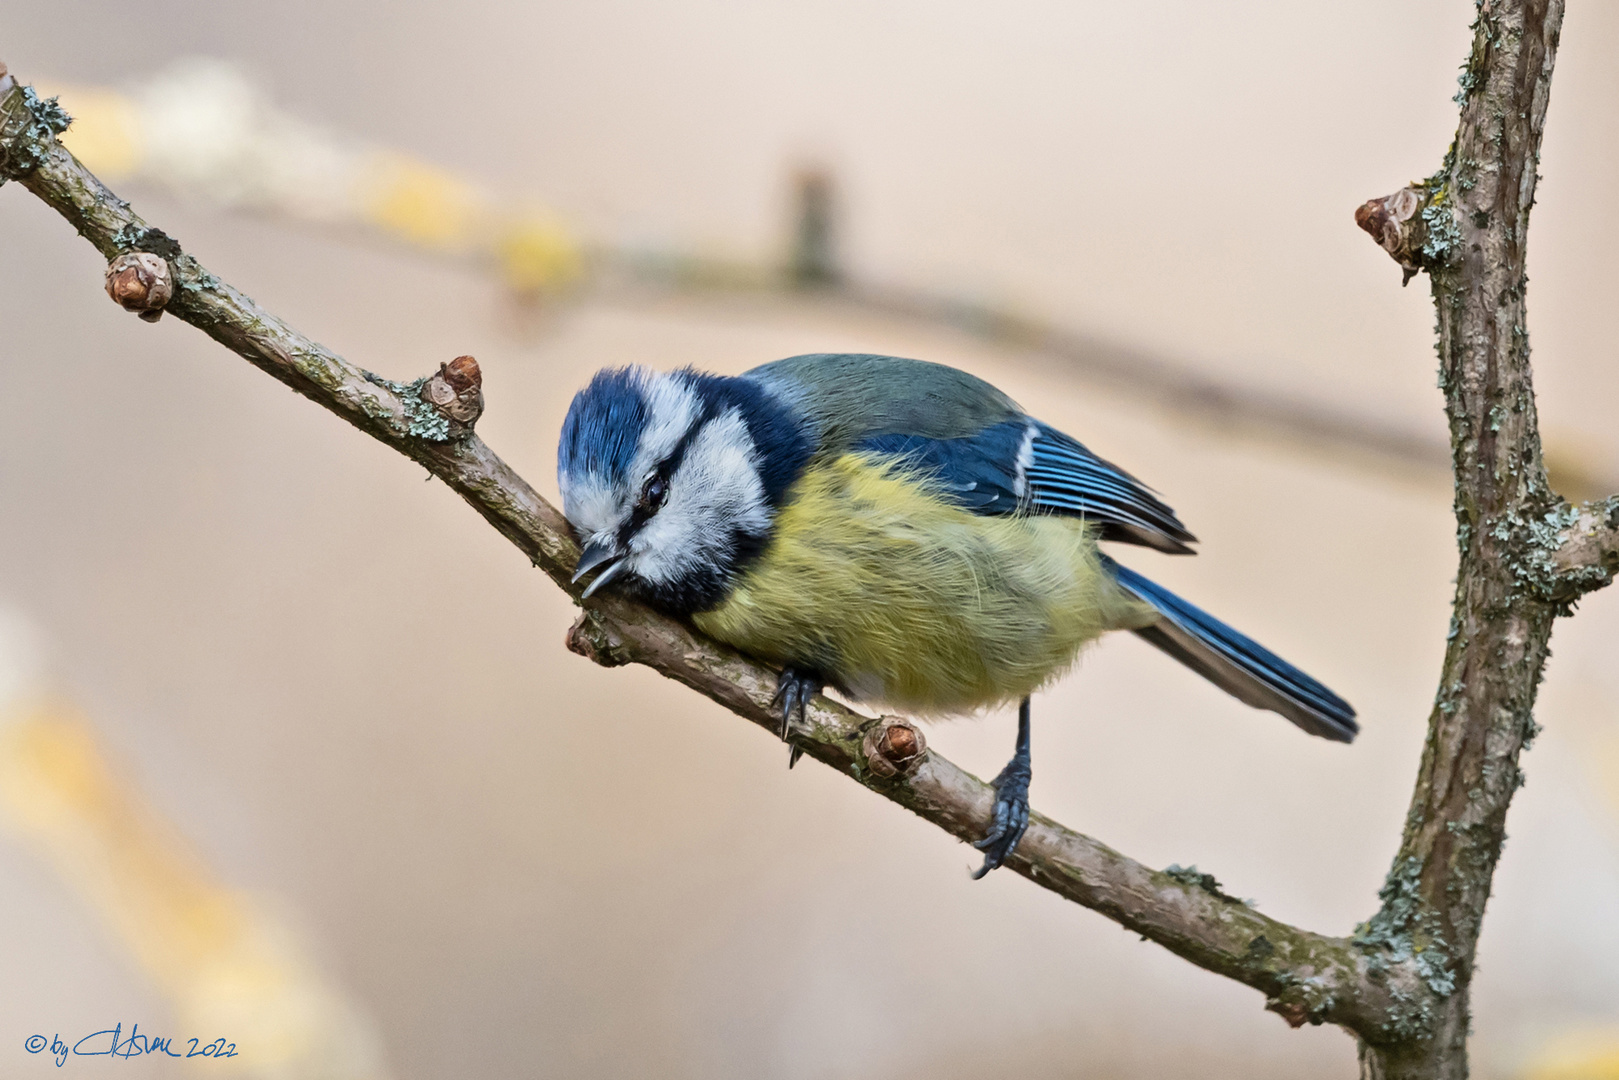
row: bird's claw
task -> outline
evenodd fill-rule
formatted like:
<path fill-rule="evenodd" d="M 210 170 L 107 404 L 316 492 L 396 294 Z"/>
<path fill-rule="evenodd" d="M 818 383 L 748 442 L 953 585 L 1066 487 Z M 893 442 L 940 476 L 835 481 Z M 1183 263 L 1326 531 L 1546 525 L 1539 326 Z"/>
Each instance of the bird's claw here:
<path fill-rule="evenodd" d="M 801 724 L 807 722 L 807 708 L 810 701 L 822 691 L 825 682 L 819 678 L 797 669 L 787 668 L 781 671 L 772 706 L 780 711 L 779 735 L 784 742 L 790 742 L 794 718 Z M 796 745 L 790 745 L 789 770 L 795 765 L 802 755 L 803 749 Z"/>
<path fill-rule="evenodd" d="M 971 875 L 975 881 L 1003 864 L 1015 851 L 1028 825 L 1029 813 L 1028 791 L 1031 775 L 1029 764 L 1013 759 L 992 782 L 997 794 L 990 826 L 984 837 L 972 845 L 985 853 L 984 864 Z"/>

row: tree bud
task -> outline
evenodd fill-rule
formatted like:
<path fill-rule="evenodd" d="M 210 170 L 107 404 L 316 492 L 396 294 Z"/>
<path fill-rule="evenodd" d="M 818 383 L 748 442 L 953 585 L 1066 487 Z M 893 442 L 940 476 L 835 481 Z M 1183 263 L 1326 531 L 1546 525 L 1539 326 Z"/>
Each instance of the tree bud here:
<path fill-rule="evenodd" d="M 144 321 L 155 322 L 161 317 L 162 310 L 172 297 L 173 289 L 168 263 L 159 256 L 145 252 L 129 252 L 115 258 L 109 263 L 106 273 L 106 291 L 111 298 L 127 311 L 137 312 Z"/>
<path fill-rule="evenodd" d="M 926 741 L 921 731 L 909 722 L 900 719 L 884 717 L 868 730 L 862 742 L 862 751 L 871 772 L 885 779 L 914 772 L 926 755 Z"/>

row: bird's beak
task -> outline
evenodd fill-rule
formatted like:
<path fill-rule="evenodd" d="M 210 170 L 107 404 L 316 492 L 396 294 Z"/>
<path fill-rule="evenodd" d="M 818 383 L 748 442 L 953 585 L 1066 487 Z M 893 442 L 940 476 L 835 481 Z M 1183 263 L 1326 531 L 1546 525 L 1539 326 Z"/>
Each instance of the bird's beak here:
<path fill-rule="evenodd" d="M 608 564 L 606 568 L 581 594 L 581 599 L 587 598 L 624 569 L 623 553 L 615 542 L 592 540 L 583 547 L 572 581 L 576 583 L 586 574 L 604 564 Z"/>

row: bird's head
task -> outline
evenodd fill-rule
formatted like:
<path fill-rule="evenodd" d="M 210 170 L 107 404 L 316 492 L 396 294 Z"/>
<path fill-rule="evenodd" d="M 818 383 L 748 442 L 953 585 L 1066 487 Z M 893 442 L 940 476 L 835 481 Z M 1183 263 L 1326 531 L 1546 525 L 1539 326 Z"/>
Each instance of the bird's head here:
<path fill-rule="evenodd" d="M 704 609 L 722 599 L 738 567 L 760 549 L 770 531 L 778 492 L 757 437 L 781 429 L 782 407 L 751 384 L 685 370 L 666 374 L 634 367 L 602 370 L 575 396 L 563 426 L 558 452 L 558 475 L 564 510 L 583 547 L 575 579 L 599 570 L 585 597 L 612 580 L 642 598 L 681 614 Z"/>

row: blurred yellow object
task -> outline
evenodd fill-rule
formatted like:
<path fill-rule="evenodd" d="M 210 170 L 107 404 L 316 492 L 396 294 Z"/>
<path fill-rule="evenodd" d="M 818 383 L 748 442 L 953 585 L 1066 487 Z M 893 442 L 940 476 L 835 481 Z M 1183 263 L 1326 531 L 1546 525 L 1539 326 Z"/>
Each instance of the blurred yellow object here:
<path fill-rule="evenodd" d="M 1619 1080 L 1619 1026 L 1595 1026 L 1568 1030 L 1552 1038 L 1535 1057 L 1523 1074 L 1524 1080 Z"/>
<path fill-rule="evenodd" d="M 581 274 L 582 262 L 578 244 L 551 216 L 543 212 L 511 212 L 491 205 L 473 184 L 443 169 L 388 152 L 375 152 L 358 192 L 366 221 L 381 232 L 427 250 L 483 256 L 493 262 L 508 287 L 526 296 L 551 290 L 574 281 Z"/>
<path fill-rule="evenodd" d="M 61 139 L 90 169 L 108 181 L 151 180 L 225 206 L 247 208 L 310 224 L 361 226 L 425 251 L 475 259 L 494 268 L 512 290 L 531 297 L 572 283 L 582 272 L 580 245 L 550 214 L 493 197 L 472 180 L 429 162 L 342 136 L 282 112 L 236 69 L 222 61 L 196 58 L 180 62 L 127 93 L 94 87 L 41 87 L 42 91 L 57 94 L 75 121 Z"/>
<path fill-rule="evenodd" d="M 223 885 L 178 832 L 108 765 L 88 724 L 64 704 L 39 703 L 0 709 L 0 807 L 9 823 L 34 844 L 78 893 L 86 898 L 174 1005 L 178 1046 L 193 1035 L 205 1042 L 222 1037 L 237 1044 L 238 1057 L 210 1061 L 215 1073 L 293 1080 L 379 1080 L 386 1075 L 370 1030 L 346 1001 L 319 977 L 287 929 L 242 894 Z"/>
<path fill-rule="evenodd" d="M 105 180 L 116 182 L 127 178 L 138 171 L 142 164 L 142 137 L 138 112 L 128 97 L 113 91 L 93 88 L 71 88 L 60 93 L 60 102 L 73 118 L 73 123 L 60 141 L 92 171 Z"/>
<path fill-rule="evenodd" d="M 439 168 L 395 154 L 377 152 L 363 184 L 361 198 L 365 219 L 384 231 L 421 247 L 454 251 L 471 249 L 477 227 L 484 212 L 481 198 L 471 184 Z"/>
<path fill-rule="evenodd" d="M 579 277 L 583 270 L 581 253 L 578 246 L 563 228 L 546 217 L 516 217 L 497 233 L 495 248 L 501 272 L 508 287 L 521 294 L 532 295 L 570 283 Z"/>

